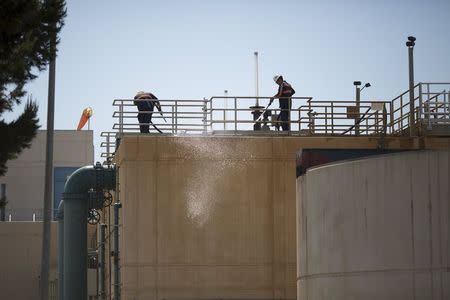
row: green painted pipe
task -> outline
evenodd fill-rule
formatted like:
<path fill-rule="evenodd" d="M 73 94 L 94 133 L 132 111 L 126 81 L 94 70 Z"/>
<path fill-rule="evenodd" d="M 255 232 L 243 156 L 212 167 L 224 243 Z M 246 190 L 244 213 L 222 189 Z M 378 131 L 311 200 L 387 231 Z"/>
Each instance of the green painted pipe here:
<path fill-rule="evenodd" d="M 94 166 L 89 166 L 83 167 L 77 170 L 71 175 L 66 183 L 63 195 L 64 205 L 64 261 L 63 278 L 64 300 L 87 300 L 87 217 L 89 206 L 89 196 L 88 191 L 92 189 L 97 191 L 108 190 L 115 190 L 116 176 L 114 167 L 105 167 L 98 163 Z"/>
<path fill-rule="evenodd" d="M 64 244 L 64 202 L 65 201 L 61 200 L 56 217 L 58 221 L 58 242 L 57 246 L 58 260 L 58 291 L 59 299 L 63 300 L 63 276 L 64 248 L 63 250 Z"/>

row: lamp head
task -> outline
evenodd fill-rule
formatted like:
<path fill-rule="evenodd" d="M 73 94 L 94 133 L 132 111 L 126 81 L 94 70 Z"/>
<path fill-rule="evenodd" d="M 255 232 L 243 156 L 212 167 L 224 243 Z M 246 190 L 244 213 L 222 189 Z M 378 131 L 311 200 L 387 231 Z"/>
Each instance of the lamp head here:
<path fill-rule="evenodd" d="M 357 86 L 361 85 L 361 81 L 355 81 L 352 83 L 356 86 Z"/>
<path fill-rule="evenodd" d="M 366 83 L 365 86 L 367 88 L 371 86 L 371 84 L 370 83 Z"/>

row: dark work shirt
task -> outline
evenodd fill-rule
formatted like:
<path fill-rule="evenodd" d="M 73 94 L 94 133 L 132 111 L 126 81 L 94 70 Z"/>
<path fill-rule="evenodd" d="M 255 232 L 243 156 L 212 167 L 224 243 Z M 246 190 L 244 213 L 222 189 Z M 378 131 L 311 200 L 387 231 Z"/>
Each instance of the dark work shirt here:
<path fill-rule="evenodd" d="M 288 98 L 292 96 L 292 88 L 290 84 L 285 81 L 283 81 L 283 82 L 279 87 L 278 91 L 278 95 L 280 95 L 279 100 L 279 105 L 280 109 L 290 109 L 291 104 L 290 103 L 290 98 Z"/>
<path fill-rule="evenodd" d="M 153 94 L 149 93 L 145 93 L 136 99 L 140 101 L 134 101 L 134 103 L 137 107 L 139 112 L 140 111 L 153 111 L 154 107 L 154 101 L 144 101 L 142 100 L 149 99 L 157 99 Z"/>

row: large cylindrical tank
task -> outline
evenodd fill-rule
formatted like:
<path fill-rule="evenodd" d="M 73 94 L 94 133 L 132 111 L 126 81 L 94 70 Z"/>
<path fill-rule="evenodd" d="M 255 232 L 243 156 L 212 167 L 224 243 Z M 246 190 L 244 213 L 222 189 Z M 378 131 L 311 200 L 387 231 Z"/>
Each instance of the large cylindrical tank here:
<path fill-rule="evenodd" d="M 335 163 L 311 169 L 297 180 L 297 299 L 444 299 L 450 299 L 450 275 L 449 271 L 450 253 L 449 194 L 450 151 L 414 151 L 371 157 L 365 159 Z"/>

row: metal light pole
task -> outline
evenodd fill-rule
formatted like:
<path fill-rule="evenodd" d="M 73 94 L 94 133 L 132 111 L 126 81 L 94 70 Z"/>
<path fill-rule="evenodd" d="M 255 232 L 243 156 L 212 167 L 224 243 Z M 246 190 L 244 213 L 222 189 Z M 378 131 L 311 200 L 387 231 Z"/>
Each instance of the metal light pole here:
<path fill-rule="evenodd" d="M 52 208 L 53 188 L 53 146 L 54 124 L 54 113 L 55 91 L 55 75 L 56 53 L 56 38 L 55 25 L 50 35 L 50 51 L 51 57 L 49 69 L 48 100 L 46 146 L 45 184 L 43 212 L 43 235 L 42 246 L 41 269 L 41 275 L 40 273 L 41 283 L 40 292 L 41 300 L 48 300 L 49 282 L 49 265 L 50 253 Z"/>
<path fill-rule="evenodd" d="M 255 79 L 256 99 L 255 106 L 259 106 L 259 77 L 258 60 L 258 52 L 256 51 L 254 52 L 255 58 Z"/>
<path fill-rule="evenodd" d="M 361 91 L 365 88 L 367 88 L 371 86 L 371 84 L 366 82 L 362 88 L 358 87 L 361 85 L 361 81 L 354 81 L 354 84 L 356 88 L 356 97 L 355 95 L 356 103 L 356 111 L 357 117 L 355 120 L 355 135 L 359 135 L 360 133 L 360 125 L 359 125 L 361 120 L 359 119 L 361 118 L 360 113 L 360 103 Z"/>
<path fill-rule="evenodd" d="M 410 129 L 410 136 L 414 135 L 413 134 L 413 126 L 415 123 L 415 117 L 414 112 L 415 108 L 414 101 L 415 98 L 414 93 L 414 68 L 413 51 L 415 44 L 416 38 L 412 36 L 409 36 L 406 45 L 408 48 L 409 71 L 409 93 L 410 103 L 409 107 L 410 113 L 409 119 L 410 123 L 409 127 Z"/>
<path fill-rule="evenodd" d="M 355 120 L 355 135 L 359 135 L 360 131 L 359 121 L 360 115 L 360 96 L 361 90 L 359 86 L 361 85 L 361 81 L 354 81 L 354 83 L 353 83 L 356 88 L 356 94 L 355 98 L 356 106 L 356 111 L 357 117 Z"/>

